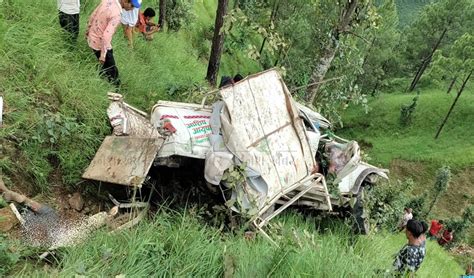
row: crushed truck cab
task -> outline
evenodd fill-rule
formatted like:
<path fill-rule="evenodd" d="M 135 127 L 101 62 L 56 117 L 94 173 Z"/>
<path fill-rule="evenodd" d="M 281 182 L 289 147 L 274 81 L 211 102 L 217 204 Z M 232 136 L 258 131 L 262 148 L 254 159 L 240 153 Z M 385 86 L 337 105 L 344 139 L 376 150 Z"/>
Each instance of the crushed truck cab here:
<path fill-rule="evenodd" d="M 152 165 L 179 167 L 184 160 L 192 158 L 204 160 L 203 176 L 209 185 L 221 190 L 231 191 L 233 194 L 222 194 L 226 205 L 252 219 L 257 228 L 261 228 L 291 204 L 322 210 L 332 210 L 333 206 L 346 206 L 351 196 L 357 196 L 365 184 L 373 184 L 377 177 L 388 178 L 383 170 L 361 161 L 359 146 L 355 141 L 348 141 L 328 133 L 331 126 L 329 121 L 316 112 L 294 100 L 278 72 L 272 69 L 248 77 L 236 83 L 219 89 L 219 100 L 211 106 L 164 101 L 159 101 L 152 109 L 150 117 L 124 102 L 120 95 L 108 94 L 112 102 L 108 110 L 109 118 L 114 129 L 114 135 L 106 138 L 84 174 L 84 178 L 140 187 Z M 337 176 L 333 182 L 337 185 L 342 197 L 334 197 L 329 194 L 325 178 L 329 173 Z M 327 170 L 319 161 L 328 156 Z"/>

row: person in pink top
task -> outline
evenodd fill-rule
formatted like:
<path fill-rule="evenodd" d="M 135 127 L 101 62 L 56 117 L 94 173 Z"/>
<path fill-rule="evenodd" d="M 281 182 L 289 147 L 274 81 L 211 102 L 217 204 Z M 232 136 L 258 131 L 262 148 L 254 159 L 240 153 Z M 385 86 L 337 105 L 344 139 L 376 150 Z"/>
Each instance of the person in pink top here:
<path fill-rule="evenodd" d="M 120 85 L 119 74 L 114 58 L 111 42 L 114 34 L 118 26 L 120 25 L 122 8 L 128 11 L 134 8 L 133 4 L 137 0 L 102 0 L 89 19 L 86 31 L 86 36 L 89 46 L 94 52 L 99 61 L 102 66 L 101 73 L 103 75 L 113 84 L 118 87 Z"/>

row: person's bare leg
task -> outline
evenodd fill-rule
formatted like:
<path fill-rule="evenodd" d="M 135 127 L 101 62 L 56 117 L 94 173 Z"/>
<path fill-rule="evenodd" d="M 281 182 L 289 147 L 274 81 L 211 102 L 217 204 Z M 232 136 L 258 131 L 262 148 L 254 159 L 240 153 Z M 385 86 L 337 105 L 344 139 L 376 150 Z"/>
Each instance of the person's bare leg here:
<path fill-rule="evenodd" d="M 128 25 L 122 24 L 123 28 L 123 30 L 124 38 L 127 39 L 127 33 L 126 35 L 127 30 L 126 32 L 127 26 Z"/>
<path fill-rule="evenodd" d="M 126 24 L 124 31 L 126 39 L 127 37 L 129 47 L 133 48 L 133 27 L 131 27 L 127 25 Z"/>

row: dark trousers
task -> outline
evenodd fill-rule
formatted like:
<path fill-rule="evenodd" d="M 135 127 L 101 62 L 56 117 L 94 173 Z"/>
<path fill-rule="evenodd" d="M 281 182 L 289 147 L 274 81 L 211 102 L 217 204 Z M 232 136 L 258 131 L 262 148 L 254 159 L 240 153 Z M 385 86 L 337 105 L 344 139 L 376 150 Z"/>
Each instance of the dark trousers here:
<path fill-rule="evenodd" d="M 72 15 L 64 13 L 60 11 L 59 12 L 59 22 L 61 27 L 68 33 L 70 37 L 73 42 L 77 41 L 77 39 L 79 32 L 79 14 L 74 14 Z"/>
<path fill-rule="evenodd" d="M 111 49 L 107 51 L 104 64 L 103 63 L 100 71 L 101 75 L 105 76 L 109 82 L 117 87 L 120 85 L 119 74 L 118 68 L 116 66 L 113 54 L 113 49 Z M 93 50 L 95 55 L 99 60 L 101 52 L 101 51 L 97 50 Z"/>

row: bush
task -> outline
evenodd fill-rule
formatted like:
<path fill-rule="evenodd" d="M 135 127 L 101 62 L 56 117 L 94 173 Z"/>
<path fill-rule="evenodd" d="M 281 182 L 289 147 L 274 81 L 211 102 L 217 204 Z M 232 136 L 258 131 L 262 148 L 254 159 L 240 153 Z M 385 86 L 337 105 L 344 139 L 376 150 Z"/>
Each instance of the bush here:
<path fill-rule="evenodd" d="M 192 2 L 188 0 L 167 0 L 166 7 L 166 23 L 169 29 L 173 31 L 177 31 L 181 28 L 187 25 L 192 21 L 194 16 L 192 13 Z"/>
<path fill-rule="evenodd" d="M 406 127 L 407 126 L 411 124 L 416 107 L 419 96 L 419 91 L 418 91 L 416 96 L 413 99 L 412 103 L 408 105 L 402 105 L 402 107 L 400 109 L 400 120 L 399 120 L 401 125 Z"/>
<path fill-rule="evenodd" d="M 414 186 L 414 182 L 410 179 L 403 181 L 398 181 L 394 184 L 388 183 L 375 186 L 369 191 L 367 199 L 367 207 L 371 224 L 378 227 L 389 230 L 395 230 L 405 207 L 410 201 L 408 194 Z"/>
<path fill-rule="evenodd" d="M 0 275 L 1 277 L 5 277 L 7 276 L 9 272 L 18 261 L 19 259 L 19 255 L 10 251 L 10 246 L 8 241 L 5 236 L 4 236 L 0 234 Z"/>
<path fill-rule="evenodd" d="M 453 240 L 450 245 L 455 245 L 459 243 L 469 241 L 468 235 L 468 231 L 471 226 L 474 222 L 474 204 L 465 209 L 461 218 L 454 218 L 446 220 L 446 228 L 452 228 L 454 232 Z"/>

